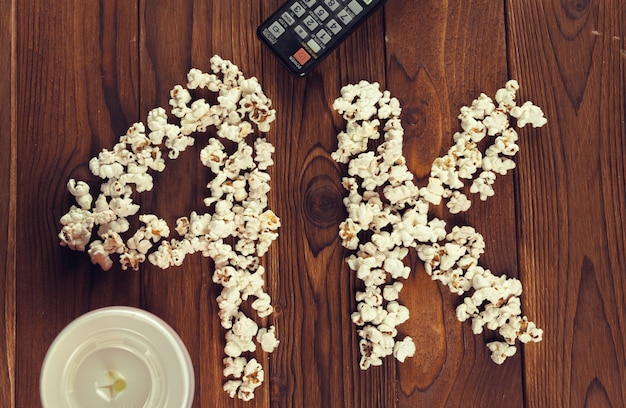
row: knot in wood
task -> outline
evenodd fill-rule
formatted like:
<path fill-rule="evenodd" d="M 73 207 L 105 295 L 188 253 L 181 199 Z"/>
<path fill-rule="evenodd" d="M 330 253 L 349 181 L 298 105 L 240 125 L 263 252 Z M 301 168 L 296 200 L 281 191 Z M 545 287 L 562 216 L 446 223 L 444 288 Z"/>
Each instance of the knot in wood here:
<path fill-rule="evenodd" d="M 567 17 L 571 19 L 578 19 L 582 17 L 590 10 L 591 4 L 591 0 L 562 0 L 562 5 Z"/>
<path fill-rule="evenodd" d="M 425 117 L 424 113 L 422 109 L 411 107 L 413 108 L 407 108 L 403 110 L 402 120 L 405 127 L 412 127 L 419 126 L 422 130 L 425 126 Z"/>
<path fill-rule="evenodd" d="M 307 220 L 318 228 L 328 228 L 338 224 L 344 216 L 343 197 L 343 191 L 336 181 L 327 175 L 318 175 L 310 180 L 306 188 L 304 196 L 304 213 Z"/>

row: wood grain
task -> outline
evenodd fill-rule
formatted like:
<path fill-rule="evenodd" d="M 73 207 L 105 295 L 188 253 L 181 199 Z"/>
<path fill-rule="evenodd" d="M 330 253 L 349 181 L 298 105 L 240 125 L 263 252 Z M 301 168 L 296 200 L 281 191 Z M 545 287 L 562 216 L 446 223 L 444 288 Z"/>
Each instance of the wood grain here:
<path fill-rule="evenodd" d="M 268 93 L 285 119 L 276 126 L 273 136 L 277 150 L 273 186 L 276 190 L 276 212 L 281 216 L 283 228 L 277 247 L 279 274 L 269 283 L 278 295 L 275 299 L 281 309 L 275 321 L 280 333 L 290 333 L 281 340 L 281 353 L 271 356 L 271 372 L 276 384 L 271 400 L 272 406 L 282 407 L 301 406 L 393 406 L 395 398 L 394 383 L 384 379 L 393 378 L 393 365 L 375 371 L 361 372 L 356 365 L 358 353 L 356 335 L 348 312 L 354 309 L 355 282 L 348 270 L 337 234 L 339 222 L 346 217 L 342 202 L 343 188 L 340 184 L 342 171 L 329 156 L 336 146 L 336 135 L 343 123 L 331 110 L 332 101 L 338 96 L 343 76 L 358 80 L 355 72 L 366 78 L 377 78 L 379 73 L 369 70 L 377 66 L 379 54 L 362 52 L 362 48 L 381 49 L 382 15 L 377 15 L 356 31 L 352 37 L 305 79 L 295 80 L 263 49 L 263 59 L 273 67 L 263 78 Z M 383 387 L 368 387 L 371 383 L 389 384 Z M 277 3 L 266 10 L 267 16 Z M 360 68 L 355 70 L 355 60 Z"/>
<path fill-rule="evenodd" d="M 45 353 L 58 332 L 73 319 L 94 308 L 115 304 L 139 305 L 139 281 L 137 275 L 115 270 L 105 274 L 97 271 L 84 256 L 72 256 L 67 249 L 59 247 L 57 238 L 58 220 L 71 203 L 64 191 L 69 176 L 91 181 L 86 159 L 105 147 L 109 148 L 137 117 L 136 90 L 130 78 L 137 78 L 137 55 L 133 41 L 137 34 L 136 15 L 133 4 L 121 2 L 96 5 L 56 3 L 21 2 L 17 10 L 18 38 L 16 93 L 29 97 L 18 97 L 17 176 L 17 260 L 17 336 L 20 344 L 17 349 L 16 406 L 31 407 L 39 405 L 38 376 Z"/>
<path fill-rule="evenodd" d="M 453 143 L 452 135 L 461 129 L 457 117 L 461 106 L 468 104 L 482 92 L 492 95 L 507 81 L 505 32 L 503 5 L 479 1 L 459 2 L 433 1 L 429 2 L 406 2 L 386 9 L 388 60 L 388 88 L 402 101 L 405 133 L 404 154 L 420 185 L 426 185 L 432 161 L 446 152 Z M 416 256 L 411 261 L 414 268 L 413 277 L 403 289 L 401 299 L 406 299 L 413 316 L 404 329 L 417 341 L 418 355 L 415 363 L 399 366 L 399 398 L 401 406 L 461 406 L 465 400 L 482 407 L 523 406 L 520 356 L 501 366 L 492 365 L 484 338 L 474 336 L 468 328 L 456 322 L 454 309 L 459 303 L 459 298 L 440 285 L 430 281 Z M 474 196 L 472 209 L 461 217 L 453 217 L 440 208 L 434 213 L 451 224 L 472 225 L 485 236 L 486 253 L 481 259 L 482 265 L 498 274 L 505 273 L 510 276 L 517 275 L 517 259 L 514 251 L 516 235 L 513 203 L 510 198 L 513 190 L 513 177 L 509 175 L 498 179 L 495 187 L 497 194 L 484 203 Z M 420 25 L 412 26 L 413 16 L 420 16 Z M 486 378 L 489 382 L 490 393 L 485 390 Z"/>
<path fill-rule="evenodd" d="M 0 406 L 13 407 L 15 403 L 15 365 L 16 329 L 15 282 L 16 278 L 15 259 L 15 243 L 16 201 L 15 196 L 16 182 L 16 133 L 15 78 L 16 71 L 15 58 L 16 49 L 15 2 L 2 0 L 0 6 L 5 12 L 0 15 L 0 72 L 4 73 L 5 78 L 0 81 L 0 110 L 5 114 L 4 131 L 0 133 L 0 143 L 3 147 L 0 151 L 0 191 L 4 191 L 0 199 L 0 232 L 0 314 L 3 318 L 0 328 L 0 348 L 2 352 L 0 358 Z"/>
<path fill-rule="evenodd" d="M 526 137 L 519 160 L 519 243 L 521 275 L 528 292 L 525 305 L 527 313 L 537 316 L 549 335 L 539 347 L 529 347 L 526 352 L 527 406 L 623 406 L 626 401 L 625 349 L 626 305 L 624 299 L 624 216 L 626 197 L 624 193 L 625 99 L 624 41 L 626 9 L 620 1 L 531 2 L 509 2 L 510 40 L 509 54 L 513 71 L 519 77 L 524 97 L 532 97 L 545 111 L 552 124 L 540 137 Z"/>
<path fill-rule="evenodd" d="M 626 405 L 626 233 L 623 227 L 626 216 L 626 6 L 621 0 L 434 1 L 390 0 L 306 78 L 295 78 L 255 39 L 255 30 L 283 1 L 169 0 L 121 0 L 84 3 L 0 0 L 5 11 L 0 18 L 0 104 L 6 114 L 0 153 L 0 243 L 0 314 L 0 407 L 39 407 L 39 373 L 47 348 L 65 325 L 85 312 L 106 305 L 134 305 L 153 312 L 171 324 L 187 345 L 195 368 L 195 407 L 597 407 Z M 90 263 L 88 256 L 58 246 L 59 217 L 71 206 L 65 185 L 70 176 L 97 183 L 86 162 L 103 148 L 110 148 L 133 122 L 144 121 L 151 108 L 168 105 L 169 89 L 184 82 L 191 66 L 207 71 L 212 54 L 234 61 L 247 76 L 257 76 L 277 110 L 277 120 L 267 137 L 276 146 L 268 204 L 281 219 L 280 236 L 264 258 L 268 291 L 276 308 L 268 323 L 276 325 L 280 346 L 272 355 L 256 352 L 266 369 L 266 381 L 249 404 L 232 400 L 221 390 L 224 332 L 219 323 L 212 262 L 199 256 L 189 256 L 182 266 L 164 271 L 146 264 L 136 273 L 116 267 L 106 273 Z M 492 364 L 486 345 L 493 335 L 474 336 L 469 325 L 456 322 L 454 310 L 460 299 L 429 278 L 414 253 L 409 258 L 413 271 L 399 299 L 411 309 L 411 319 L 399 329 L 416 340 L 418 354 L 402 364 L 388 358 L 381 367 L 359 370 L 358 334 L 350 319 L 359 283 L 346 264 L 336 229 L 345 216 L 341 178 L 346 170 L 329 157 L 344 122 L 331 108 L 341 86 L 364 79 L 378 82 L 403 102 L 404 152 L 420 186 L 426 182 L 432 160 L 447 150 L 458 127 L 458 110 L 483 92 L 492 96 L 510 77 L 520 81 L 519 101 L 530 99 L 544 109 L 549 122 L 542 130 L 522 128 L 517 170 L 496 180 L 496 195 L 484 203 L 474 198 L 470 212 L 452 218 L 443 207 L 432 211 L 449 222 L 473 225 L 486 239 L 486 252 L 480 260 L 485 267 L 523 280 L 523 311 L 545 330 L 543 342 L 526 346 L 502 366 Z M 209 175 L 196 159 L 208 135 L 198 134 L 196 144 L 155 178 L 156 189 L 138 198 L 143 210 L 161 215 L 172 225 L 177 217 L 202 208 Z"/>

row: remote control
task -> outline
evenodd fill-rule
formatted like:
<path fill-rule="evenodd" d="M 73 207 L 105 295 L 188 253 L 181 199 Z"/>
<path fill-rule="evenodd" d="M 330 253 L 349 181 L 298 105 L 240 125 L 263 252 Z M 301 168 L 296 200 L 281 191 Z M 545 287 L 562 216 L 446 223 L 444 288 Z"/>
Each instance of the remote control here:
<path fill-rule="evenodd" d="M 303 76 L 316 66 L 320 62 L 337 46 L 362 22 L 382 4 L 385 0 L 290 0 L 282 6 L 258 28 L 257 35 L 286 66 L 293 73 L 298 76 Z"/>

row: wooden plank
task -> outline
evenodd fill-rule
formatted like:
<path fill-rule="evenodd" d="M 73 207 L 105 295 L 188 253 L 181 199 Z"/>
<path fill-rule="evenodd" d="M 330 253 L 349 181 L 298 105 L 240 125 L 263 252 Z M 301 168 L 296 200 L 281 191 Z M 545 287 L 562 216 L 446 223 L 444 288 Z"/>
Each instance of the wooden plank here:
<path fill-rule="evenodd" d="M 386 10 L 388 86 L 394 96 L 399 98 L 403 107 L 403 124 L 405 131 L 404 153 L 418 185 L 426 185 L 432 161 L 446 152 L 453 143 L 452 135 L 461 129 L 457 117 L 461 106 L 468 105 L 482 92 L 492 96 L 507 80 L 506 50 L 503 2 L 476 0 L 467 2 L 428 1 L 388 3 Z M 418 352 L 416 356 L 399 365 L 398 406 L 461 406 L 470 401 L 478 406 L 522 406 L 521 359 L 518 355 L 497 367 L 491 360 L 485 343 L 493 338 L 493 334 L 474 336 L 469 325 L 456 322 L 455 309 L 461 299 L 427 276 L 419 259 L 412 255 L 411 263 L 414 270 L 400 295 L 411 311 L 411 319 L 400 328 L 415 339 Z M 485 237 L 487 251 L 481 258 L 481 264 L 499 275 L 517 276 L 517 257 L 514 250 L 516 237 L 512 175 L 497 178 L 495 196 L 484 202 L 471 195 L 472 207 L 467 213 L 453 217 L 442 207 L 432 213 L 446 220 L 449 225 L 471 225 Z"/>
<path fill-rule="evenodd" d="M 127 122 L 136 120 L 137 69 L 136 34 L 136 9 L 133 3 L 125 2 L 90 4 L 59 2 L 34 1 L 20 2 L 17 12 L 17 107 L 17 220 L 17 329 L 19 344 L 16 360 L 17 407 L 39 406 L 39 372 L 45 354 L 53 339 L 66 324 L 81 314 L 97 307 L 114 304 L 138 305 L 139 299 L 138 276 L 116 269 L 106 273 L 91 265 L 88 255 L 73 252 L 59 246 L 56 236 L 60 227 L 58 221 L 72 203 L 64 185 L 71 176 L 94 183 L 96 190 L 100 182 L 90 175 L 87 164 L 90 157 L 105 147 L 110 149 L 127 127 Z"/>
<path fill-rule="evenodd" d="M 16 319 L 15 279 L 16 275 L 15 262 L 15 242 L 16 202 L 15 198 L 16 178 L 16 132 L 15 79 L 16 69 L 15 62 L 16 58 L 15 51 L 16 32 L 15 17 L 16 2 L 9 0 L 1 0 L 0 5 L 5 12 L 0 15 L 0 72 L 5 73 L 5 78 L 0 83 L 0 111 L 5 112 L 7 125 L 4 132 L 0 133 L 0 143 L 3 147 L 0 152 L 0 191 L 4 192 L 0 201 L 0 271 L 0 314 L 3 318 L 3 323 L 0 327 L 0 350 L 3 350 L 0 360 L 0 406 L 13 407 L 15 403 L 15 387 Z"/>
<path fill-rule="evenodd" d="M 522 134 L 518 193 L 520 229 L 519 241 L 521 276 L 526 286 L 526 309 L 545 329 L 543 344 L 526 348 L 525 358 L 526 398 L 529 407 L 558 406 L 624 406 L 626 402 L 626 341 L 625 264 L 626 237 L 623 226 L 626 213 L 625 175 L 626 131 L 625 123 L 626 83 L 625 59 L 626 7 L 623 1 L 611 0 L 601 2 L 507 1 L 510 46 L 509 51 L 512 72 L 519 77 L 522 97 L 531 99 L 545 110 L 549 125 L 537 135 L 527 129 Z"/>
<path fill-rule="evenodd" d="M 191 61 L 191 45 L 193 22 L 193 2 L 174 1 L 170 2 L 149 2 L 139 1 L 139 49 L 140 71 L 139 105 L 140 119 L 145 125 L 148 112 L 155 107 L 162 106 L 169 112 L 170 89 L 177 84 L 185 84 Z M 146 262 L 141 268 L 142 307 L 158 315 L 174 328 L 188 348 L 197 374 L 200 359 L 198 342 L 200 330 L 206 330 L 198 319 L 205 305 L 201 305 L 203 282 L 207 267 L 198 256 L 187 258 L 183 267 L 162 270 Z M 173 230 L 176 218 L 188 214 L 201 203 L 202 186 L 200 182 L 198 160 L 199 142 L 194 147 L 181 154 L 180 160 L 172 161 L 165 158 L 167 167 L 163 173 L 155 175 L 153 191 L 142 193 L 139 199 L 143 213 L 154 214 L 165 219 Z M 196 390 L 200 389 L 200 382 L 196 380 Z M 216 359 L 216 366 L 221 363 L 221 359 Z M 200 394 L 196 392 L 196 402 Z"/>
<path fill-rule="evenodd" d="M 193 67 L 210 73 L 210 58 L 216 54 L 237 64 L 246 76 L 260 76 L 262 72 L 260 60 L 260 44 L 255 38 L 255 30 L 260 21 L 260 7 L 255 2 L 185 1 L 140 2 L 141 115 L 143 121 L 149 110 L 160 105 L 169 111 L 170 89 L 177 84 L 185 85 L 188 71 Z M 182 266 L 163 271 L 146 263 L 142 269 L 142 306 L 154 312 L 170 323 L 179 334 L 190 352 L 196 373 L 196 392 L 194 406 L 212 407 L 237 406 L 269 406 L 270 378 L 256 391 L 254 400 L 246 403 L 231 399 L 223 390 L 224 330 L 220 324 L 216 299 L 222 288 L 212 282 L 213 262 L 197 254 L 186 258 Z M 155 190 L 141 195 L 143 210 L 163 217 L 173 226 L 177 218 L 195 211 L 202 213 L 207 210 L 202 200 L 209 195 L 206 185 L 210 179 L 210 173 L 199 161 L 200 150 L 206 145 L 209 136 L 215 136 L 215 129 L 211 128 L 205 134 L 197 133 L 195 144 L 183 153 L 178 161 L 167 161 L 167 169 L 155 178 Z M 260 351 L 255 354 L 259 361 L 265 362 L 268 358 Z"/>
<path fill-rule="evenodd" d="M 356 282 L 344 261 L 347 252 L 343 251 L 337 236 L 338 226 L 345 216 L 342 200 L 344 193 L 340 183 L 344 169 L 337 166 L 329 155 L 336 149 L 336 133 L 346 125 L 332 109 L 332 104 L 342 85 L 364 79 L 384 81 L 383 14 L 379 13 L 365 23 L 342 45 L 305 78 L 297 79 L 291 76 L 266 49 L 262 50 L 263 82 L 277 110 L 277 125 L 269 135 L 276 147 L 276 162 L 274 171 L 272 200 L 282 221 L 281 233 L 274 257 L 278 269 L 270 278 L 270 290 L 279 309 L 275 319 L 281 342 L 278 351 L 270 357 L 272 381 L 271 406 L 283 407 L 302 406 L 380 406 L 391 407 L 395 405 L 395 367 L 393 363 L 363 373 L 358 367 L 359 356 L 356 329 L 349 317 L 355 306 Z M 282 2 L 263 2 L 263 17 L 269 16 Z"/>

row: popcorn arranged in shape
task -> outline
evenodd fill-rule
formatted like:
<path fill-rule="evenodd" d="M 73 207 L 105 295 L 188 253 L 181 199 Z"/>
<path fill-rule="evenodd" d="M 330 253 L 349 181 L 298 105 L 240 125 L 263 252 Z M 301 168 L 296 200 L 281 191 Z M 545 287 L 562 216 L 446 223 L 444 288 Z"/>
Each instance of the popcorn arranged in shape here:
<path fill-rule="evenodd" d="M 468 190 L 484 201 L 495 194 L 493 185 L 498 174 L 503 175 L 516 166 L 512 158 L 518 151 L 517 134 L 510 122 L 510 117 L 516 118 L 518 128 L 530 124 L 538 128 L 546 123 L 542 110 L 528 101 L 519 107 L 514 100 L 519 86 L 513 79 L 495 94 L 495 102 L 483 93 L 471 105 L 461 108 L 459 116 L 462 130 L 454 135 L 454 144 L 445 155 L 434 160 L 427 185 L 420 188 L 415 185 L 402 153 L 403 131 L 399 117 L 401 111 L 399 103 L 388 91 L 381 92 L 377 83 L 362 81 L 355 85 L 345 86 L 333 106 L 347 122 L 346 129 L 338 134 L 338 148 L 331 156 L 339 163 L 346 163 L 348 176 L 342 180 L 347 193 L 343 201 L 349 216 L 340 226 L 339 235 L 345 248 L 355 251 L 346 258 L 348 264 L 362 282 L 365 290 L 356 292 L 357 309 L 352 315 L 352 320 L 359 328 L 361 358 L 359 366 L 363 369 L 382 364 L 383 357 L 392 355 L 402 362 L 415 353 L 415 344 L 409 336 L 397 341 L 398 327 L 409 318 L 409 310 L 398 302 L 402 285 L 400 280 L 408 277 L 411 269 L 403 263 L 411 247 L 415 249 L 429 275 L 448 287 L 450 291 L 464 297 L 457 309 L 457 318 L 461 321 L 471 320 L 473 332 L 480 335 L 485 327 L 498 332 L 505 340 L 488 343 L 492 360 L 499 364 L 516 352 L 515 342 L 536 342 L 542 339 L 542 330 L 521 314 L 521 284 L 519 280 L 495 275 L 478 264 L 485 247 L 483 237 L 470 226 L 454 227 L 448 233 L 445 221 L 429 215 L 430 206 L 445 203 L 451 214 L 469 210 L 471 201 L 464 192 Z M 483 153 L 477 145 L 489 137 L 489 146 Z M 371 140 L 383 139 L 374 152 L 370 150 Z"/>
<path fill-rule="evenodd" d="M 113 256 L 117 256 L 122 268 L 137 270 L 145 260 L 161 268 L 181 265 L 187 255 L 198 253 L 213 259 L 215 266 L 213 281 L 224 287 L 217 300 L 221 322 L 226 332 L 224 377 L 229 378 L 223 389 L 232 397 L 248 400 L 254 398 L 254 390 L 263 383 L 264 376 L 263 367 L 254 358 L 248 359 L 246 355 L 256 350 L 255 338 L 264 351 L 270 353 L 278 346 L 274 326 L 259 329 L 258 324 L 239 309 L 242 303 L 250 299 L 252 308 L 262 319 L 273 312 L 271 297 L 264 290 L 264 268 L 259 262 L 277 236 L 281 221 L 267 206 L 270 176 L 266 171 L 273 163 L 274 147 L 265 138 L 255 136 L 252 146 L 247 142 L 256 131 L 267 132 L 276 115 L 256 78 L 245 78 L 236 65 L 215 55 L 211 60 L 211 73 L 204 73 L 197 69 L 189 70 L 187 87 L 176 85 L 170 93 L 171 112 L 176 123 L 171 123 L 164 108 L 158 107 L 148 113 L 147 127 L 142 123 L 135 123 L 111 150 L 103 150 L 89 162 L 90 172 L 104 180 L 95 201 L 86 182 L 71 179 L 66 186 L 77 202 L 61 219 L 60 244 L 74 250 L 87 251 L 93 263 L 108 271 L 113 265 Z M 200 160 L 214 176 L 207 188 L 211 195 L 204 200 L 208 211 L 202 214 L 194 212 L 177 220 L 175 231 L 180 237 L 170 238 L 171 230 L 165 221 L 152 214 L 139 214 L 140 228 L 131 233 L 129 218 L 137 215 L 141 208 L 132 201 L 135 195 L 153 188 L 152 172 L 165 170 L 165 152 L 169 159 L 175 159 L 195 142 L 193 132 L 206 132 L 209 127 L 216 127 L 216 137 L 211 137 L 200 153 Z M 217 94 L 217 104 L 210 104 L 204 99 L 194 99 L 190 90 L 204 88 Z M 235 146 L 234 153 L 229 153 L 220 138 Z"/>

